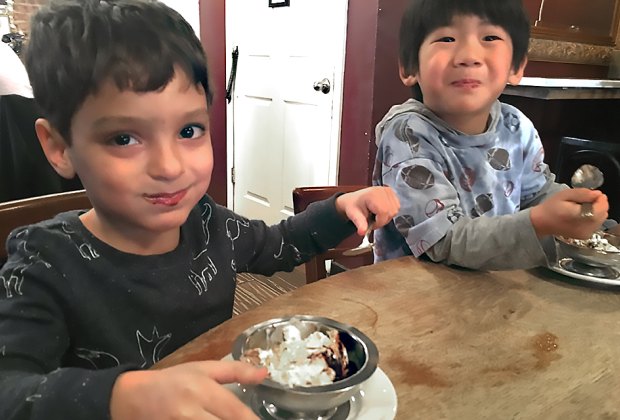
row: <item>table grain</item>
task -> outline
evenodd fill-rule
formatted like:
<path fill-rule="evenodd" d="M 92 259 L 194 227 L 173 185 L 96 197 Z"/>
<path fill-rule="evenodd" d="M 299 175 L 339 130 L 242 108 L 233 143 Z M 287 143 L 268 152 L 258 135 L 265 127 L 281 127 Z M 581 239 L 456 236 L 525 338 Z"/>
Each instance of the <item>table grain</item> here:
<path fill-rule="evenodd" d="M 328 317 L 354 326 L 368 335 L 378 346 L 380 357 L 379 365 L 393 382 L 398 398 L 397 419 L 594 419 L 620 419 L 620 397 L 614 394 L 620 389 L 620 289 L 590 287 L 545 269 L 487 272 L 459 269 L 405 257 L 348 271 L 297 289 L 229 320 L 198 337 L 160 361 L 155 367 L 161 368 L 196 360 L 219 359 L 230 353 L 232 344 L 237 335 L 253 324 L 273 318 L 297 314 L 307 314 Z"/>

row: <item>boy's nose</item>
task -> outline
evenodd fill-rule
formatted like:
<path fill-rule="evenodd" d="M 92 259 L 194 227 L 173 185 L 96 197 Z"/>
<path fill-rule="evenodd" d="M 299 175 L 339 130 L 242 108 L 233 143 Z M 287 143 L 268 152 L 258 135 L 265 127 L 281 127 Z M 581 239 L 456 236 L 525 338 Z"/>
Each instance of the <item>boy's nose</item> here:
<path fill-rule="evenodd" d="M 477 43 L 473 42 L 463 42 L 457 50 L 454 59 L 454 66 L 477 66 L 481 64 L 481 56 L 480 52 L 481 48 Z"/>
<path fill-rule="evenodd" d="M 153 146 L 149 158 L 149 164 L 148 171 L 151 176 L 156 179 L 173 179 L 184 173 L 184 167 L 182 155 L 180 149 L 174 141 L 169 144 L 158 144 Z"/>

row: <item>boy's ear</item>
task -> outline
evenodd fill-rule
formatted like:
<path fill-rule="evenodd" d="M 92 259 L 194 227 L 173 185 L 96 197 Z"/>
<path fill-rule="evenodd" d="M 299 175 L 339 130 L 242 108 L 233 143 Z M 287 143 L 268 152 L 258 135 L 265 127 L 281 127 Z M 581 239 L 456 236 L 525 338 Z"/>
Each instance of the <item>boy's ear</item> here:
<path fill-rule="evenodd" d="M 46 119 L 40 118 L 35 121 L 35 130 L 42 148 L 47 159 L 56 172 L 64 178 L 71 179 L 75 176 L 75 172 L 68 154 L 69 147 L 58 131 Z"/>
<path fill-rule="evenodd" d="M 399 73 L 401 80 L 405 86 L 410 87 L 414 86 L 417 82 L 417 80 L 415 76 L 410 74 L 408 74 L 403 66 L 399 64 Z"/>
<path fill-rule="evenodd" d="M 527 56 L 526 58 L 524 58 L 522 62 L 516 71 L 515 70 L 511 68 L 511 71 L 508 78 L 508 84 L 513 85 L 518 85 L 523 77 L 525 68 L 528 62 Z"/>

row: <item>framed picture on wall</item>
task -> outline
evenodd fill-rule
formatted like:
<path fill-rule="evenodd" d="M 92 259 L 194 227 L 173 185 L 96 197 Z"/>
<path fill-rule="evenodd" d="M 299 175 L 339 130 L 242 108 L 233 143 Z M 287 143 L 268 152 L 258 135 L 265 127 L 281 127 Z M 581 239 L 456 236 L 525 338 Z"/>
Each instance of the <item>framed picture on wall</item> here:
<path fill-rule="evenodd" d="M 278 7 L 286 7 L 290 6 L 290 0 L 269 0 L 269 7 L 273 8 Z"/>

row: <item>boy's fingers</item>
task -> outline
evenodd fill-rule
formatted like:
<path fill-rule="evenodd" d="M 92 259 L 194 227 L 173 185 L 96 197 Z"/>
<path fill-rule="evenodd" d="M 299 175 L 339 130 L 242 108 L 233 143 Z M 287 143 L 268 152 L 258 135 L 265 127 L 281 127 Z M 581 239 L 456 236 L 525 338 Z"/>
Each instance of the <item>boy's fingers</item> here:
<path fill-rule="evenodd" d="M 577 203 L 592 202 L 594 201 L 604 193 L 598 190 L 592 190 L 584 188 L 576 188 L 574 189 L 568 189 L 564 191 L 568 199 Z"/>
<path fill-rule="evenodd" d="M 205 374 L 215 381 L 221 384 L 233 383 L 252 384 L 260 383 L 264 380 L 268 373 L 266 368 L 258 368 L 248 363 L 237 361 L 207 361 L 205 362 L 198 362 L 202 367 Z"/>
<path fill-rule="evenodd" d="M 356 212 L 350 215 L 349 218 L 354 225 L 356 226 L 358 235 L 362 236 L 365 235 L 366 231 L 368 228 L 368 220 L 367 216 L 362 213 L 358 211 L 356 211 Z"/>
<path fill-rule="evenodd" d="M 375 218 L 375 222 L 374 229 L 377 229 L 386 225 L 391 219 L 392 221 L 392 216 L 387 214 L 383 214 L 385 215 L 377 215 Z"/>
<path fill-rule="evenodd" d="M 609 206 L 608 199 L 607 195 L 601 193 L 601 195 L 597 197 L 594 203 L 596 204 L 594 205 L 599 204 L 605 206 Z"/>
<path fill-rule="evenodd" d="M 386 223 L 390 221 L 391 219 L 397 215 L 400 208 L 400 202 L 398 197 L 396 194 L 391 188 L 387 187 L 386 194 L 388 198 L 389 204 L 390 213 L 386 216 L 388 220 L 387 221 Z"/>
<path fill-rule="evenodd" d="M 215 416 L 215 418 L 225 420 L 258 420 L 258 417 L 253 413 L 251 409 L 237 398 L 232 391 L 220 386 L 216 387 L 213 387 L 208 390 L 208 395 L 205 395 L 203 409 L 207 412 Z"/>

